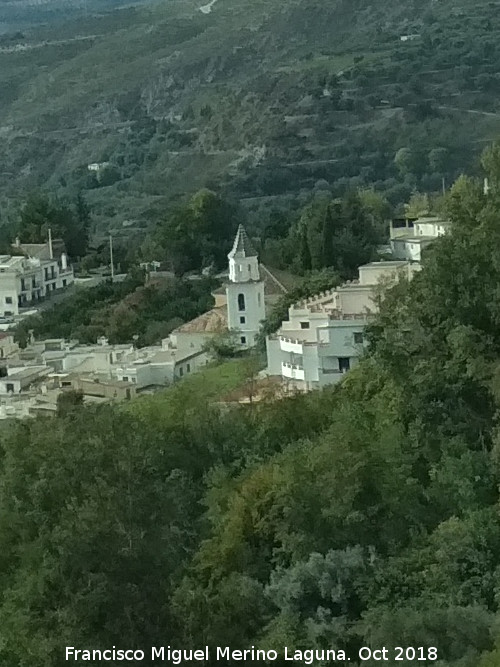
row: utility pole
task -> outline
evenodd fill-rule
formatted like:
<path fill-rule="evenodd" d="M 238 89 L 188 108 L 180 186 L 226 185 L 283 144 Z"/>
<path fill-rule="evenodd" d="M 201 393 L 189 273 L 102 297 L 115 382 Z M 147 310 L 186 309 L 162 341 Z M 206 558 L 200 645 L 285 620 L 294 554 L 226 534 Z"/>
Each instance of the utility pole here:
<path fill-rule="evenodd" d="M 113 247 L 112 236 L 110 233 L 109 237 L 110 257 L 111 275 L 111 279 L 113 283 L 114 281 L 114 270 L 113 251 Z"/>
<path fill-rule="evenodd" d="M 442 178 L 442 191 L 444 197 L 446 193 L 445 180 L 444 175 Z"/>
<path fill-rule="evenodd" d="M 52 261 L 53 257 L 53 253 L 52 236 L 52 232 L 50 226 L 48 229 L 48 239 L 49 253 L 49 257 Z"/>

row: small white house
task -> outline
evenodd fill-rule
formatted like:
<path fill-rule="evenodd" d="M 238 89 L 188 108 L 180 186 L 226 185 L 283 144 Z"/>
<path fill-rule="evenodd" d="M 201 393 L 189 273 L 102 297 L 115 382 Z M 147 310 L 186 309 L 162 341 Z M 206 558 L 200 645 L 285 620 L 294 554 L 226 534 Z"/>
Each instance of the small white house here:
<path fill-rule="evenodd" d="M 44 366 L 26 366 L 28 367 L 7 368 L 7 376 L 0 378 L 0 395 L 20 394 L 21 392 L 30 388 L 35 383 L 39 381 L 50 373 L 50 369 Z"/>
<path fill-rule="evenodd" d="M 420 262 L 422 258 L 422 254 L 425 248 L 429 245 L 437 238 L 450 232 L 452 225 L 450 221 L 441 219 L 436 217 L 423 217 L 410 222 L 408 220 L 406 226 L 396 226 L 391 223 L 390 236 L 390 243 L 392 255 L 395 259 Z"/>

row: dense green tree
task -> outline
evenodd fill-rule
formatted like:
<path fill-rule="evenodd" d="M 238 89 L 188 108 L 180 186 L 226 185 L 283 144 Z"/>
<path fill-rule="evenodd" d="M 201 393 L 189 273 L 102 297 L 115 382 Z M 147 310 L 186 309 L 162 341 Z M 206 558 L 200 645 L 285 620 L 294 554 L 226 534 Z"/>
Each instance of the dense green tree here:
<path fill-rule="evenodd" d="M 194 281 L 174 278 L 145 283 L 145 274 L 138 269 L 129 273 L 125 281 L 117 283 L 105 282 L 96 287 L 83 289 L 36 315 L 23 320 L 16 328 L 16 338 L 25 345 L 28 331 L 33 330 L 35 337 L 62 337 L 79 340 L 83 343 L 94 343 L 99 336 L 106 336 L 114 343 L 131 343 L 137 334 L 139 345 L 156 344 L 176 327 L 208 310 L 213 304 L 212 291 L 216 283 L 207 277 Z"/>
<path fill-rule="evenodd" d="M 60 416 L 65 415 L 72 411 L 75 407 L 83 405 L 84 394 L 81 391 L 69 390 L 63 392 L 58 396 L 57 401 L 57 411 Z"/>
<path fill-rule="evenodd" d="M 301 230 L 300 239 L 300 258 L 299 258 L 301 270 L 306 272 L 312 269 L 312 261 L 308 238 L 307 228 L 305 227 Z"/>
<path fill-rule="evenodd" d="M 159 225 L 157 232 L 158 241 L 164 248 L 176 274 L 181 275 L 188 270 L 197 269 L 201 266 L 208 267 L 212 265 L 219 269 L 223 268 L 227 262 L 227 255 L 237 227 L 240 221 L 236 208 L 211 191 L 204 189 L 193 195 L 189 202 L 170 213 L 166 220 Z"/>
<path fill-rule="evenodd" d="M 61 237 L 64 241 L 69 255 L 73 258 L 80 258 L 86 253 L 89 239 L 89 226 L 90 216 L 89 211 L 81 195 L 76 199 L 76 214 L 68 204 L 56 200 L 52 200 L 46 195 L 42 193 L 32 193 L 21 208 L 17 232 L 21 241 L 27 243 L 44 243 L 48 237 L 48 230 L 51 229 L 52 238 Z"/>
<path fill-rule="evenodd" d="M 210 666 L 215 665 L 214 646 L 318 649 L 344 646 L 354 667 L 381 663 L 358 659 L 358 647 L 422 646 L 426 663 L 449 667 L 492 667 L 498 664 L 500 533 L 498 514 L 500 471 L 500 318 L 499 205 L 494 176 L 498 160 L 493 151 L 485 162 L 493 188 L 484 196 L 479 181 L 460 178 L 447 198 L 453 229 L 430 246 L 414 279 L 379 289 L 379 313 L 367 331 L 369 346 L 357 365 L 339 383 L 324 390 L 239 406 L 228 405 L 230 388 L 255 393 L 253 358 L 233 361 L 182 381 L 159 395 L 107 406 L 66 405 L 55 418 L 3 424 L 0 442 L 0 661 L 13 667 L 63 667 L 63 645 L 103 647 L 127 641 L 130 646 L 163 645 L 167 626 L 170 646 L 211 646 Z M 154 324 L 205 299 L 208 282 L 174 280 L 162 290 L 141 283 L 127 287 L 109 283 L 75 298 L 74 311 L 63 309 L 64 317 L 90 327 L 102 321 L 104 308 L 88 317 L 94 294 L 115 314 L 114 327 L 127 317 L 138 323 L 154 310 Z M 360 196 L 350 194 L 332 203 L 330 196 L 302 211 L 293 239 L 306 229 L 308 241 L 319 242 L 328 206 L 338 207 L 331 226 L 346 270 L 353 240 L 368 241 L 374 220 Z M 270 333 L 291 301 L 336 284 L 331 272 L 310 273 L 302 286 L 282 300 L 265 325 Z M 400 664 L 391 653 L 389 667 Z"/>

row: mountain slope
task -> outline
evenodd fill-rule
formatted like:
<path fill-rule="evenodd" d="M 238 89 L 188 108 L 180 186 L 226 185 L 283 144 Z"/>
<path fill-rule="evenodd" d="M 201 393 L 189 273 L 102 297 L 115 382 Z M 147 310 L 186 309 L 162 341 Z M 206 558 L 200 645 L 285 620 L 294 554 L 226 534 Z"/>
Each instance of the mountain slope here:
<path fill-rule="evenodd" d="M 149 0 L 93 0 L 0 0 L 0 34 L 22 29 L 47 22 L 53 23 L 81 16 L 86 16 L 94 12 L 101 13 L 113 10 L 131 4 L 137 5 Z"/>
<path fill-rule="evenodd" d="M 20 42 L 4 42 L 0 52 L 0 131 L 4 145 L 0 167 L 4 207 L 24 190 L 42 185 L 65 192 L 85 188 L 104 226 L 128 219 L 144 225 L 155 202 L 207 185 L 220 186 L 242 198 L 291 196 L 320 182 L 334 188 L 375 183 L 397 202 L 416 186 L 432 190 L 470 166 L 483 145 L 498 133 L 500 126 L 495 89 L 500 53 L 495 3 L 401 2 L 290 0 L 219 0 L 206 4 L 197 0 L 172 0 L 139 9 L 131 8 L 53 28 L 39 28 Z M 397 169 L 393 157 L 400 147 L 409 147 L 413 160 Z M 90 163 L 100 164 L 99 173 L 87 170 Z"/>

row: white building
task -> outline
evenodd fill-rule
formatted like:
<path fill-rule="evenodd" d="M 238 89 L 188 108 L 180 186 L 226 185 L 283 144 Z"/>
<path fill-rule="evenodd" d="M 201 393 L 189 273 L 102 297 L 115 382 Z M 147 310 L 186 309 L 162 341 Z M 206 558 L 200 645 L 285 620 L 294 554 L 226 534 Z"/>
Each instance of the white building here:
<path fill-rule="evenodd" d="M 54 252 L 53 242 L 49 240 L 47 244 L 22 244 L 17 241 L 14 247 L 16 254 L 0 256 L 0 316 L 7 317 L 19 315 L 19 308 L 27 307 L 33 303 L 50 296 L 53 291 L 65 289 L 74 282 L 74 274 L 65 250 L 61 242 L 56 241 L 58 252 Z"/>
<path fill-rule="evenodd" d="M 413 221 L 409 220 L 404 221 L 398 226 L 395 222 L 391 222 L 390 235 L 390 243 L 392 255 L 395 259 L 414 261 L 420 262 L 422 258 L 422 253 L 425 248 L 437 238 L 449 232 L 451 228 L 452 222 L 435 217 L 423 217 Z"/>
<path fill-rule="evenodd" d="M 18 367 L 14 366 L 7 369 L 7 375 L 0 378 L 0 395 L 19 394 L 24 390 L 29 389 L 35 383 L 50 373 L 50 369 L 45 366 L 36 366 Z"/>
<path fill-rule="evenodd" d="M 14 334 L 7 332 L 0 332 L 0 359 L 2 360 L 10 358 L 15 356 L 19 351 L 19 346 L 14 340 Z"/>
<path fill-rule="evenodd" d="M 92 382 L 109 385 L 116 384 L 120 390 L 126 385 L 136 391 L 143 389 L 153 389 L 171 384 L 181 378 L 197 371 L 209 361 L 208 355 L 204 352 L 203 347 L 206 337 L 181 332 L 181 327 L 158 345 L 137 349 L 131 344 L 109 344 L 106 338 L 102 337 L 93 345 L 81 345 L 77 342 L 54 339 L 34 342 L 18 354 L 19 360 L 25 364 L 24 368 L 43 366 L 49 369 L 50 379 L 54 380 L 56 386 L 63 389 L 79 388 L 85 390 L 89 385 L 82 386 L 82 382 Z M 193 321 L 184 326 L 195 326 Z"/>
<path fill-rule="evenodd" d="M 261 278 L 259 269 L 258 256 L 251 243 L 244 228 L 240 225 L 231 251 L 228 256 L 229 262 L 229 281 L 226 285 L 226 292 L 228 323 L 229 330 L 236 332 L 238 344 L 243 348 L 252 347 L 255 343 L 255 339 L 260 329 L 261 323 L 265 318 L 264 282 Z"/>
<path fill-rule="evenodd" d="M 108 165 L 109 167 L 109 162 L 101 162 L 99 163 L 91 163 L 87 165 L 87 167 L 88 171 L 93 172 L 99 172 L 106 168 Z"/>
<path fill-rule="evenodd" d="M 405 261 L 373 262 L 359 268 L 359 279 L 295 304 L 289 310 L 289 319 L 284 322 L 276 334 L 267 338 L 267 375 L 279 376 L 293 387 L 303 390 L 318 388 L 339 381 L 345 372 L 356 365 L 363 350 L 365 325 L 377 312 L 375 297 L 379 284 L 390 284 L 404 276 L 409 279 L 421 268 L 419 264 Z"/>
<path fill-rule="evenodd" d="M 57 409 L 57 396 L 60 392 L 75 389 L 83 392 L 86 401 L 117 400 L 132 398 L 142 391 L 148 392 L 173 383 L 198 371 L 211 360 L 204 347 L 210 339 L 231 330 L 236 332 L 241 346 L 245 348 L 253 345 L 265 312 L 265 301 L 272 303 L 294 285 L 295 278 L 285 272 L 273 272 L 261 265 L 244 229 L 240 226 L 232 249 L 229 255 L 229 271 L 226 286 L 214 292 L 215 308 L 178 327 L 159 345 L 138 349 L 133 344 L 111 345 L 104 336 L 93 345 L 81 345 L 76 341 L 57 339 L 37 341 L 32 339 L 26 349 L 20 351 L 12 340 L 6 341 L 5 352 L 8 376 L 0 380 L 0 419 L 29 416 L 35 414 L 54 414 Z M 29 246 L 30 257 L 14 257 L 13 264 L 22 275 L 10 270 L 16 280 L 26 276 L 28 267 L 32 267 L 37 278 L 41 283 L 40 269 L 45 267 L 46 259 L 33 256 L 35 247 Z M 357 290 L 352 288 L 350 298 L 357 299 Z"/>

